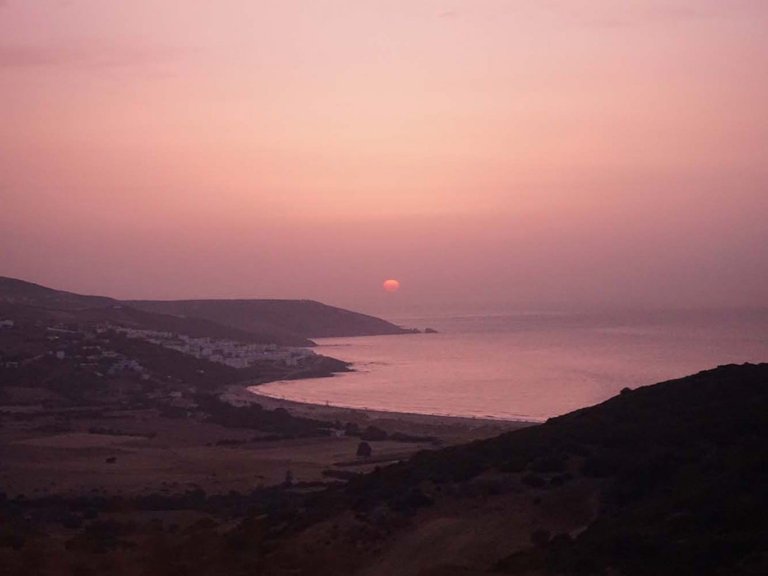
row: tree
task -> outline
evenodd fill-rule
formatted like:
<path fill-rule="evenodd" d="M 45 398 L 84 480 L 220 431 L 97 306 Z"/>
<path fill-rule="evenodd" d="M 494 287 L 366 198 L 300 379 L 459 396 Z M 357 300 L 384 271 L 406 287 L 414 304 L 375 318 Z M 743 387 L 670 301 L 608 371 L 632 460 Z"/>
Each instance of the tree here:
<path fill-rule="evenodd" d="M 372 452 L 372 448 L 368 442 L 363 441 L 359 443 L 356 453 L 357 456 L 360 457 L 367 458 L 371 456 Z"/>

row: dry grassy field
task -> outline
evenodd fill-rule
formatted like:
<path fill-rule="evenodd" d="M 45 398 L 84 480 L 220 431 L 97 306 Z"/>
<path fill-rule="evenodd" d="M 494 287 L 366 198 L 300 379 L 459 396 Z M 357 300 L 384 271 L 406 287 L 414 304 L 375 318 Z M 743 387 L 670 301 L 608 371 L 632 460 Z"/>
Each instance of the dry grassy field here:
<path fill-rule="evenodd" d="M 152 410 L 102 412 L 98 417 L 73 418 L 27 409 L 22 419 L 6 412 L 0 432 L 0 480 L 8 496 L 76 495 L 98 493 L 125 495 L 160 493 L 170 494 L 200 488 L 209 493 L 243 491 L 284 482 L 289 471 L 293 482 L 316 482 L 324 480 L 323 471 L 337 469 L 366 471 L 377 465 L 406 458 L 416 451 L 493 435 L 517 425 L 512 423 L 354 411 L 321 406 L 303 405 L 259 397 L 234 390 L 228 394 L 232 402 L 258 401 L 267 408 L 283 407 L 298 415 L 331 421 L 354 422 L 360 425 L 374 425 L 385 430 L 432 437 L 433 441 L 415 442 L 380 441 L 370 442 L 374 452 L 368 460 L 356 457 L 359 438 L 336 434 L 324 437 L 270 440 L 258 431 L 227 427 L 193 418 L 167 418 Z"/>

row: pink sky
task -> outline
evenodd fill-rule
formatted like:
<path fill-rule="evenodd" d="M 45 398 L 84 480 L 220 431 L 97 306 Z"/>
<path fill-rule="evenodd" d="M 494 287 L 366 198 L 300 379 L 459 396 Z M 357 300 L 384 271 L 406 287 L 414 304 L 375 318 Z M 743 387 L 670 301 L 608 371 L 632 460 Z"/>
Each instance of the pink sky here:
<path fill-rule="evenodd" d="M 226 0 L 0 0 L 0 273 L 76 291 L 124 297 L 299 297 L 377 312 L 421 306 L 765 305 L 768 288 L 768 3 L 762 0 L 533 1 L 465 0 Z M 384 294 L 380 283 L 390 277 L 403 282 L 398 294 Z"/>

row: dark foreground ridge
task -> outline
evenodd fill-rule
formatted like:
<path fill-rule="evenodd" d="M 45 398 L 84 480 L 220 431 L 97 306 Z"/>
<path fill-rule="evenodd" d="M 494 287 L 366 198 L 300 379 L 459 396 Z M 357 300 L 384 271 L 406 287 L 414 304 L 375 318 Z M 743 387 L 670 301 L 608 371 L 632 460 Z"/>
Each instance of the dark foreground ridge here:
<path fill-rule="evenodd" d="M 210 574 L 323 575 L 350 574 L 419 576 L 501 574 L 551 575 L 762 575 L 768 573 L 768 364 L 724 366 L 688 377 L 622 393 L 604 403 L 488 440 L 437 450 L 425 450 L 406 461 L 363 475 L 336 472 L 330 482 L 269 487 L 225 494 L 208 494 L 198 489 L 182 494 L 123 496 L 98 494 L 76 498 L 57 496 L 0 499 L 0 566 L 9 574 Z M 251 419 L 281 428 L 287 415 L 237 412 L 215 403 L 205 409 L 225 421 L 251 427 Z M 158 522 L 159 514 L 199 519 L 179 526 Z M 321 424 L 303 420 L 290 425 L 310 428 Z"/>
<path fill-rule="evenodd" d="M 56 290 L 14 278 L 0 277 L 0 319 L 58 321 L 78 323 L 109 322 L 132 328 L 177 332 L 199 337 L 227 338 L 236 341 L 275 344 L 285 346 L 313 346 L 312 338 L 399 334 L 411 332 L 382 319 L 308 300 L 199 300 L 177 301 L 123 301 L 101 296 L 91 296 Z"/>
<path fill-rule="evenodd" d="M 768 426 L 768 364 L 724 366 L 681 379 L 633 390 L 626 389 L 608 402 L 552 419 L 543 425 L 509 433 L 494 439 L 418 455 L 409 462 L 360 479 L 348 488 L 363 509 L 372 510 L 382 502 L 392 505 L 408 493 L 415 503 L 431 506 L 442 500 L 446 486 L 466 490 L 475 484 L 481 498 L 509 489 L 508 481 L 516 477 L 541 500 L 557 499 L 557 492 L 570 483 L 593 480 L 599 499 L 591 520 L 581 527 L 557 533 L 534 521 L 528 545 L 505 544 L 514 550 L 485 568 L 504 574 L 622 574 L 633 575 L 686 574 L 768 574 Z M 483 479 L 495 481 L 482 489 Z"/>

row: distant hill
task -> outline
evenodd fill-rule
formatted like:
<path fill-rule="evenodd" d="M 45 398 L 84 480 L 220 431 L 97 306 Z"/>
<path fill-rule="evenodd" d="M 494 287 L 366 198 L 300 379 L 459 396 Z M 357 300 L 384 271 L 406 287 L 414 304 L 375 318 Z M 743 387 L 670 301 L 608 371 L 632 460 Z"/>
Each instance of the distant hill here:
<path fill-rule="evenodd" d="M 88 308 L 108 306 L 119 303 L 111 298 L 99 296 L 82 295 L 53 289 L 29 282 L 13 278 L 0 276 L 0 303 L 19 305 L 60 310 L 80 310 Z"/>
<path fill-rule="evenodd" d="M 109 322 L 128 327 L 176 332 L 191 335 L 292 346 L 313 346 L 312 337 L 380 335 L 407 333 L 402 328 L 378 318 L 310 301 L 284 300 L 205 300 L 183 301 L 123 301 L 101 296 L 82 295 L 53 289 L 14 278 L 0 277 L 0 312 L 5 318 L 34 320 L 51 319 L 63 322 Z"/>
<path fill-rule="evenodd" d="M 298 335 L 279 332 L 263 333 L 252 333 L 198 318 L 183 318 L 170 315 L 153 313 L 116 303 L 108 306 L 82 309 L 54 309 L 23 305 L 16 305 L 0 302 L 0 317 L 20 321 L 43 321 L 73 324 L 102 324 L 107 323 L 127 328 L 162 331 L 183 334 L 193 337 L 206 337 L 244 342 L 265 342 L 288 346 L 314 346 L 313 342 Z"/>
<path fill-rule="evenodd" d="M 128 301 L 127 304 L 143 310 L 179 316 L 203 318 L 225 325 L 251 332 L 277 332 L 284 331 L 310 338 L 400 334 L 409 332 L 382 319 L 308 300 L 206 300 L 144 301 Z"/>

